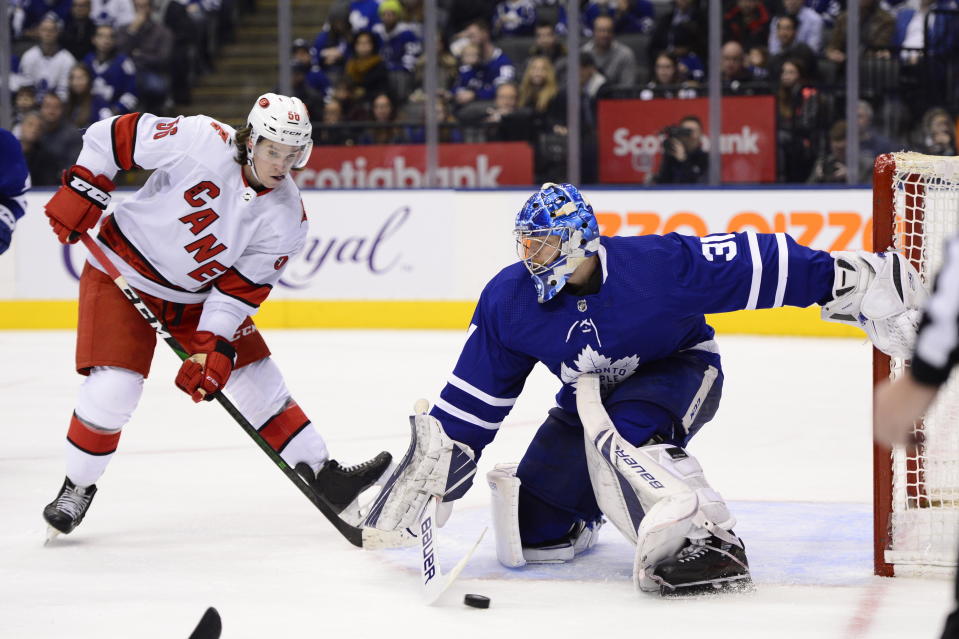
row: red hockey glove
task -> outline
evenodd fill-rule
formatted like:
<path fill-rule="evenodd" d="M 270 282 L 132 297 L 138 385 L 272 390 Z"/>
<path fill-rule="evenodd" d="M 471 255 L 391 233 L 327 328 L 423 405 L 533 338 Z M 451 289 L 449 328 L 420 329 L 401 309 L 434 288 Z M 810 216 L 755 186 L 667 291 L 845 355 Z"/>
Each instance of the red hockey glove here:
<path fill-rule="evenodd" d="M 200 331 L 195 334 L 192 345 L 193 355 L 183 361 L 175 380 L 176 386 L 191 396 L 194 402 L 213 400 L 213 395 L 225 386 L 231 374 L 236 355 L 235 349 L 227 340 L 208 331 Z"/>
<path fill-rule="evenodd" d="M 103 174 L 94 176 L 86 167 L 75 165 L 62 173 L 62 185 L 46 205 L 45 210 L 50 224 L 61 243 L 76 243 L 80 235 L 94 226 L 109 203 L 110 197 L 109 192 L 115 189 L 114 183 Z"/>

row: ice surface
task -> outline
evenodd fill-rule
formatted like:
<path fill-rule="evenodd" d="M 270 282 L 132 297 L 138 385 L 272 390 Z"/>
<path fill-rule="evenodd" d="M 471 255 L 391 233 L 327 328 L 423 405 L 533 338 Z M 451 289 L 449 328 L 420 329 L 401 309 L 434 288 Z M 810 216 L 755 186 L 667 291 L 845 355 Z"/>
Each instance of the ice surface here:
<path fill-rule="evenodd" d="M 630 582 L 632 548 L 610 524 L 602 530 L 598 547 L 570 564 L 511 570 L 498 565 L 490 533 L 463 574 L 435 607 L 421 605 L 416 550 L 360 551 L 345 542 L 216 404 L 195 405 L 173 386 L 176 358 L 160 344 L 142 403 L 127 429 L 87 518 L 78 530 L 45 547 L 41 511 L 62 483 L 64 436 L 80 379 L 72 372 L 73 334 L 68 332 L 0 332 L 0 404 L 4 439 L 0 459 L 0 637 L 187 638 L 207 606 L 216 606 L 223 618 L 224 637 L 563 637 L 874 638 L 937 637 L 953 594 L 950 580 L 878 579 L 871 574 L 871 475 L 869 346 L 854 339 L 721 337 L 726 380 L 723 404 L 716 419 L 689 446 L 740 520 L 736 531 L 745 539 L 758 589 L 750 594 L 670 600 L 636 594 Z M 267 338 L 295 396 L 326 437 L 334 457 L 349 465 L 385 449 L 401 456 L 408 439 L 407 415 L 417 397 L 435 398 L 450 370 L 464 334 L 447 332 L 272 331 Z M 518 460 L 552 400 L 557 382 L 539 367 L 497 438 L 481 458 L 478 484 L 460 503 L 438 540 L 440 558 L 450 568 L 488 522 L 488 493 L 481 476 L 497 462 Z M 467 609 L 460 601 L 468 591 L 492 597 L 490 610 Z"/>

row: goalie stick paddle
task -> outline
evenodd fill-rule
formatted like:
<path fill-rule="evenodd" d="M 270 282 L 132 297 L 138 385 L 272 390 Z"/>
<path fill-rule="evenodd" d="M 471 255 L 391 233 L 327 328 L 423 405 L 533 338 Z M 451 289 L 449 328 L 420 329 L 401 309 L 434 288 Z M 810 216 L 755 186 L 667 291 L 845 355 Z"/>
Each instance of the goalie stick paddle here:
<path fill-rule="evenodd" d="M 355 546 L 363 547 L 365 542 L 370 541 L 373 546 L 382 547 L 390 545 L 388 540 L 383 539 L 386 533 L 352 525 L 343 519 L 329 506 L 320 499 L 305 482 L 262 437 L 222 391 L 213 395 L 216 400 L 267 456 L 334 526 L 339 533 Z M 115 266 L 89 234 L 82 233 L 80 239 L 93 256 L 144 319 L 181 359 L 185 360 L 190 355 L 128 283 Z M 396 545 L 404 545 L 397 541 Z"/>
<path fill-rule="evenodd" d="M 449 587 L 462 571 L 482 540 L 487 530 L 485 527 L 474 544 L 464 557 L 459 561 L 449 573 L 443 574 L 436 551 L 436 514 L 439 498 L 430 498 L 419 521 L 419 533 L 422 552 L 421 565 L 421 572 L 424 602 L 428 605 L 434 604 Z"/>
<path fill-rule="evenodd" d="M 213 607 L 209 607 L 205 612 L 194 630 L 189 637 L 189 639 L 219 639 L 222 631 L 222 624 L 220 616 L 217 610 Z"/>

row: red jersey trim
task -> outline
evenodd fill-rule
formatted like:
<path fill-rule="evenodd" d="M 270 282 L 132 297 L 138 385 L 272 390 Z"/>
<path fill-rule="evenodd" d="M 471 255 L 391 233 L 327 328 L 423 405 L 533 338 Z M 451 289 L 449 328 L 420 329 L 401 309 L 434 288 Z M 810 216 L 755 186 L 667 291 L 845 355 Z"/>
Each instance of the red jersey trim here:
<path fill-rule="evenodd" d="M 189 293 L 195 291 L 189 291 L 172 283 L 153 267 L 149 261 L 125 236 L 120 229 L 112 213 L 106 217 L 101 225 L 98 239 L 106 245 L 143 277 L 155 283 L 172 290 Z M 202 293 L 211 289 L 210 284 L 194 292 Z"/>
<path fill-rule="evenodd" d="M 230 267 L 227 272 L 216 279 L 213 284 L 216 289 L 222 293 L 254 308 L 258 308 L 266 299 L 272 290 L 272 285 L 255 283 L 245 277 L 234 267 Z"/>
<path fill-rule="evenodd" d="M 278 453 L 282 451 L 296 435 L 309 425 L 310 421 L 300 407 L 294 402 L 284 410 L 267 421 L 258 431 L 265 441 Z"/>
<path fill-rule="evenodd" d="M 248 181 L 241 165 L 240 169 L 241 177 L 244 187 L 248 187 L 252 188 L 256 191 L 257 197 L 264 195 L 272 191 L 274 189 L 267 188 L 260 190 L 256 190 L 256 187 L 252 187 Z"/>
<path fill-rule="evenodd" d="M 131 113 L 116 118 L 111 125 L 111 137 L 114 160 L 119 169 L 128 171 L 134 168 L 141 168 L 135 162 L 134 157 L 136 142 L 136 135 L 138 123 L 143 113 Z"/>

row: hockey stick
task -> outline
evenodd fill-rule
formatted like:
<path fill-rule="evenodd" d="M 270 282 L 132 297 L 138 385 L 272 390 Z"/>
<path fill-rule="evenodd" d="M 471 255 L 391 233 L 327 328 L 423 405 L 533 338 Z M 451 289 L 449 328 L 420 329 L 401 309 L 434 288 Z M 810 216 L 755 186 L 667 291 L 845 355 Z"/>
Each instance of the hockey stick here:
<path fill-rule="evenodd" d="M 482 540 L 487 530 L 485 527 L 472 547 L 460 560 L 449 573 L 443 574 L 436 551 L 436 512 L 439 498 L 430 498 L 419 521 L 419 533 L 422 552 L 421 571 L 424 602 L 428 605 L 435 603 L 449 587 L 462 571 Z"/>
<path fill-rule="evenodd" d="M 205 612 L 194 630 L 189 637 L 189 639 L 219 639 L 222 631 L 222 622 L 218 611 L 213 607 L 209 607 Z"/>
<path fill-rule="evenodd" d="M 287 477 L 316 507 L 351 544 L 362 548 L 368 541 L 373 546 L 384 547 L 389 545 L 389 540 L 383 540 L 388 533 L 352 525 L 343 519 L 329 506 L 320 499 L 307 484 L 262 437 L 223 392 L 217 392 L 214 397 L 226 411 L 260 448 L 267 456 Z M 190 355 L 128 283 L 116 267 L 90 235 L 84 232 L 79 237 L 92 255 L 140 314 L 180 358 L 185 361 Z M 397 541 L 396 545 L 402 545 Z"/>

